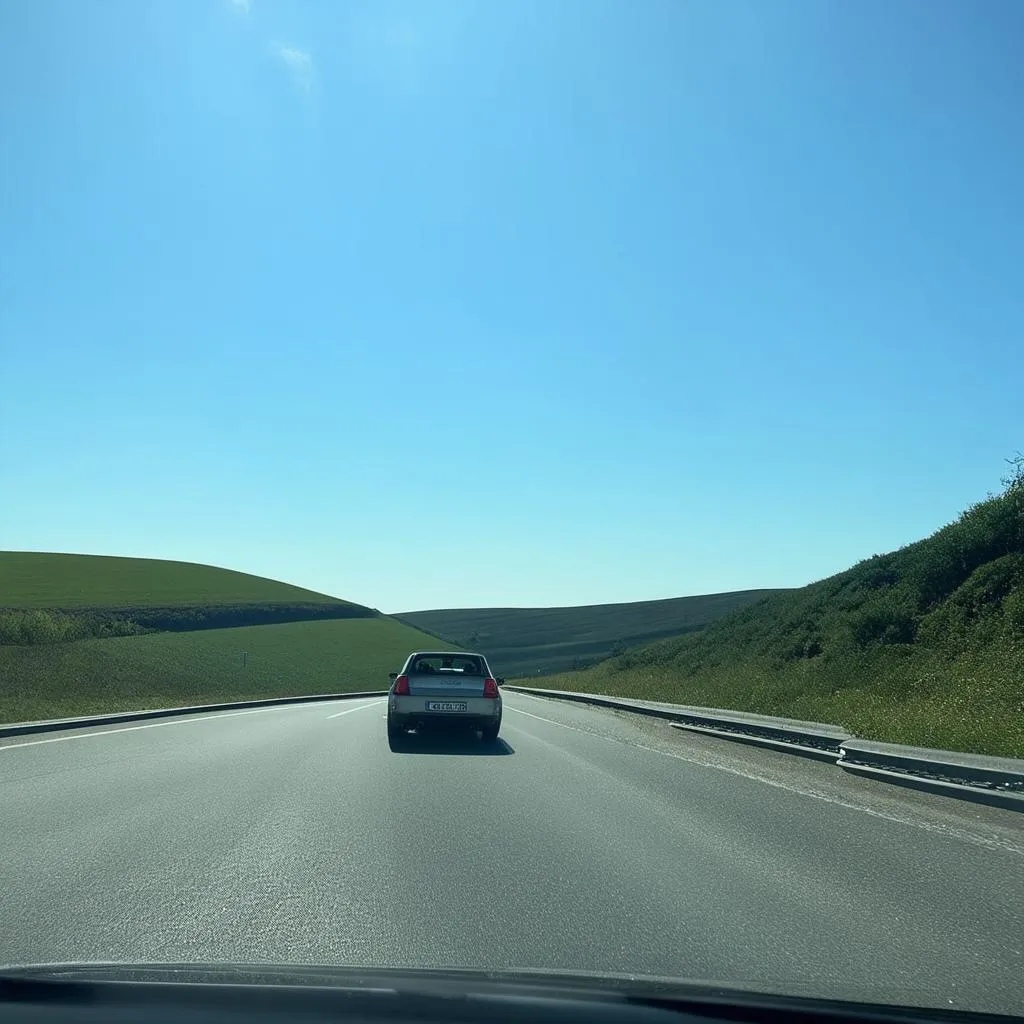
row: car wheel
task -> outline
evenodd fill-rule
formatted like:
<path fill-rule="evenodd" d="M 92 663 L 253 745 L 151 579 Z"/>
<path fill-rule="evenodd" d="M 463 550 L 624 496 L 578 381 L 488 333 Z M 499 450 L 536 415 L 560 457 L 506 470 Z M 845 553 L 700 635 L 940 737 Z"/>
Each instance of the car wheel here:
<path fill-rule="evenodd" d="M 492 725 L 485 726 L 481 729 L 483 742 L 493 742 L 497 740 L 500 728 L 500 721 Z"/>
<path fill-rule="evenodd" d="M 387 736 L 389 744 L 392 748 L 402 743 L 406 737 L 406 731 L 402 722 L 389 714 L 387 717 Z"/>

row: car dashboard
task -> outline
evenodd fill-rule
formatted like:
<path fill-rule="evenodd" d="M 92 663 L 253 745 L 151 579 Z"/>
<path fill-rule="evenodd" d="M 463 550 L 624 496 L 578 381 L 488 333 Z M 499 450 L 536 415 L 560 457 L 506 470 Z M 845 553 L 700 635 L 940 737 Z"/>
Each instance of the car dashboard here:
<path fill-rule="evenodd" d="M 717 987 L 646 979 L 464 971 L 373 971 L 354 969 L 323 971 L 255 965 L 198 969 L 190 965 L 64 965 L 4 968 L 0 973 L 0 1020 L 14 1024 L 126 1024 L 140 1020 L 150 1024 L 274 1024 L 285 1021 L 303 1024 L 343 1021 L 353 1024 L 451 1024 L 554 1024 L 558 1022 L 604 1024 L 704 1024 L 713 1021 L 853 1024 L 860 1021 L 884 1022 L 1005 1022 L 1019 1018 L 940 1009 L 930 1010 L 756 994 Z"/>

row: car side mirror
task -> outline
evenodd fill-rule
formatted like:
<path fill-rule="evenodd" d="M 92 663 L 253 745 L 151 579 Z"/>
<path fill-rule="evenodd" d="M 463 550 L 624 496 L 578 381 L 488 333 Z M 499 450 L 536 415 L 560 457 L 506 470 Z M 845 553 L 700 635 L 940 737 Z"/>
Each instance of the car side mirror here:
<path fill-rule="evenodd" d="M 506 679 L 498 677 L 496 681 L 499 686 L 504 685 Z"/>
<path fill-rule="evenodd" d="M 389 680 L 393 681 L 397 678 L 398 674 L 399 673 L 393 672 L 392 672 L 388 674 Z"/>

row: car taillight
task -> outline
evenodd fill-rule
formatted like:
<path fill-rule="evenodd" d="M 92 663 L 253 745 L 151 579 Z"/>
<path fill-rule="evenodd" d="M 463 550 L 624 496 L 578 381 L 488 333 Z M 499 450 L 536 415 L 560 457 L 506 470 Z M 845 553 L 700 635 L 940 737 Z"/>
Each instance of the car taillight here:
<path fill-rule="evenodd" d="M 494 678 L 486 678 L 484 681 L 484 685 L 483 696 L 489 698 L 497 698 L 499 694 L 497 682 Z"/>
<path fill-rule="evenodd" d="M 410 695 L 409 683 L 409 679 L 408 675 L 400 675 L 396 677 L 393 691 L 395 695 Z"/>

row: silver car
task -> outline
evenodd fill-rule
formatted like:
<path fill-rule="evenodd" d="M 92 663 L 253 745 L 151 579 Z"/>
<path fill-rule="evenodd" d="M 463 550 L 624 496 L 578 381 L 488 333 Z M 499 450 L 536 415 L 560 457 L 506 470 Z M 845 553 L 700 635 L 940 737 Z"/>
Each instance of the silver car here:
<path fill-rule="evenodd" d="M 408 656 L 400 673 L 392 673 L 388 699 L 387 727 L 388 739 L 392 744 L 401 740 L 407 731 L 440 724 L 461 726 L 480 730 L 485 740 L 492 741 L 497 738 L 501 723 L 502 703 L 499 686 L 505 680 L 495 678 L 483 655 L 469 652 L 414 652 Z"/>

